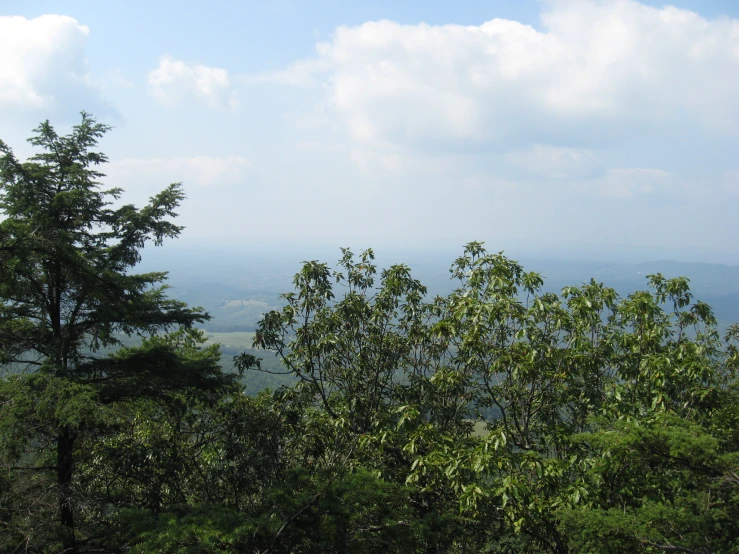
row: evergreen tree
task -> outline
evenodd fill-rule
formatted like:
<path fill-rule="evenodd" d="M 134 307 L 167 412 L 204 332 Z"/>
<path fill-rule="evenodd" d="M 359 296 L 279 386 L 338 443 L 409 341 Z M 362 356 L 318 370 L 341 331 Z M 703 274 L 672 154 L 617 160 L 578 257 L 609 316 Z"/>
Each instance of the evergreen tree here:
<path fill-rule="evenodd" d="M 19 161 L 8 146 L 0 140 L 0 213 L 5 217 L 0 224 L 0 363 L 11 375 L 0 383 L 0 444 L 8 460 L 13 460 L 15 471 L 35 475 L 47 470 L 56 473 L 56 516 L 61 529 L 59 540 L 65 552 L 77 551 L 76 517 L 82 506 L 75 492 L 75 458 L 84 437 L 104 427 L 112 406 L 140 398 L 164 399 L 183 390 L 204 392 L 218 390 L 229 381 L 220 371 L 217 355 L 182 358 L 171 341 L 148 341 L 143 348 L 128 349 L 122 355 L 106 356 L 99 349 L 119 346 L 122 335 L 151 335 L 205 321 L 208 315 L 165 296 L 165 272 L 135 274 L 130 271 L 140 260 L 140 251 L 149 240 L 160 246 L 164 239 L 177 237 L 183 228 L 170 221 L 184 196 L 180 184 L 171 184 L 140 210 L 131 205 L 113 206 L 123 191 L 101 189 L 99 166 L 108 160 L 93 148 L 110 127 L 96 122 L 90 115 L 82 112 L 82 120 L 67 137 L 58 135 L 48 121 L 41 124 L 29 142 L 41 151 L 24 163 Z"/>

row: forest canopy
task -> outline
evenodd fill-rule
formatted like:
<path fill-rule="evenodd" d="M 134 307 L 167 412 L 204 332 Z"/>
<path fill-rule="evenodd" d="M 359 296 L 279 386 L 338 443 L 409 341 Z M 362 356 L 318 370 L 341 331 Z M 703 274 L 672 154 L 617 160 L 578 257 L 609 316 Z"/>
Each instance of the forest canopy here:
<path fill-rule="evenodd" d="M 354 552 L 739 553 L 739 391 L 737 381 L 739 326 L 720 334 L 711 308 L 693 297 L 687 279 L 648 275 L 644 290 L 625 296 L 594 280 L 547 293 L 543 277 L 473 241 L 451 265 L 452 293 L 432 298 L 405 264 L 378 269 L 371 249 L 357 254 L 343 248 L 337 265 L 306 261 L 277 309 L 262 315 L 251 350 L 234 358 L 235 372 L 222 370 L 218 345 L 207 345 L 195 326 L 209 315 L 166 296 L 166 273 L 134 273 L 143 245 L 177 237 L 181 230 L 173 221 L 184 194 L 179 183 L 168 186 L 141 209 L 119 203 L 123 190 L 102 188 L 104 155 L 93 150 L 108 129 L 86 113 L 68 136 L 61 136 L 45 121 L 30 141 L 40 152 L 23 163 L 0 141 L 0 365 L 0 552 L 281 553 Z M 256 374 L 275 371 L 293 376 L 290 384 L 249 397 L 243 387 Z M 128 336 L 141 336 L 140 346 L 125 345 Z"/>

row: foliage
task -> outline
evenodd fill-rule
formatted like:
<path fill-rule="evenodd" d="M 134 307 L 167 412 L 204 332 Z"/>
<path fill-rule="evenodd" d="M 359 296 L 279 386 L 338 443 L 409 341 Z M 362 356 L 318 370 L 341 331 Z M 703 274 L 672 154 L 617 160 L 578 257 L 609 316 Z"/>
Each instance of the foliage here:
<path fill-rule="evenodd" d="M 7 217 L 0 224 L 0 362 L 7 371 L 0 381 L 0 552 L 315 553 L 405 552 L 426 553 L 518 552 L 545 553 L 644 552 L 739 553 L 739 325 L 720 337 L 711 307 L 693 298 L 687 279 L 648 275 L 648 289 L 623 296 L 595 280 L 554 293 L 545 290 L 543 277 L 479 243 L 469 243 L 449 271 L 457 289 L 434 298 L 404 264 L 378 271 L 371 249 L 356 255 L 344 248 L 336 269 L 317 261 L 305 262 L 281 308 L 264 314 L 249 348 L 234 356 L 233 368 L 248 383 L 276 373 L 285 385 L 254 395 L 219 369 L 220 349 L 192 326 L 208 316 L 166 297 L 163 273 L 132 274 L 142 246 L 180 233 L 170 220 L 183 196 L 178 184 L 166 189 L 142 209 L 112 206 L 120 191 L 100 191 L 96 168 L 106 157 L 89 151 L 107 130 L 84 113 L 82 123 L 65 138 L 43 123 L 32 142 L 44 152 L 21 164 L 2 143 L 0 206 Z M 121 338 L 141 334 L 136 346 Z"/>
<path fill-rule="evenodd" d="M 736 541 L 736 441 L 719 439 L 718 414 L 736 413 L 736 397 L 728 393 L 736 377 L 736 348 L 720 341 L 710 307 L 692 299 L 687 280 L 648 276 L 652 291 L 638 291 L 624 298 L 595 281 L 564 289 L 560 295 L 542 292 L 543 279 L 500 254 L 488 254 L 479 243 L 471 243 L 450 270 L 460 287 L 445 298 L 425 299 L 425 290 L 402 265 L 385 270 L 376 289 L 371 250 L 357 260 L 345 249 L 338 271 L 332 273 L 324 263 L 308 262 L 295 280 L 296 292 L 285 295 L 286 307 L 265 315 L 254 344 L 274 351 L 301 381 L 295 391 L 305 391 L 303 413 L 320 412 L 334 422 L 334 440 L 354 449 L 354 463 L 406 488 L 410 504 L 442 517 L 439 532 L 454 539 L 443 548 L 504 549 L 547 552 L 594 551 L 610 540 L 616 551 L 696 549 L 703 529 L 715 529 L 716 540 L 699 546 L 717 552 Z M 617 501 L 602 490 L 613 474 L 624 482 Z M 474 434 L 471 422 L 486 421 L 487 434 Z M 654 428 L 657 436 L 639 435 L 640 447 L 633 431 Z M 255 358 L 244 357 L 242 367 L 255 367 Z M 624 517 L 631 518 L 629 526 L 618 526 Z"/>
<path fill-rule="evenodd" d="M 130 205 L 112 206 L 122 193 L 119 189 L 101 190 L 97 166 L 107 161 L 104 155 L 91 150 L 109 129 L 83 112 L 81 121 L 68 136 L 59 136 L 48 121 L 40 125 L 30 142 L 42 151 L 21 164 L 6 144 L 0 142 L 0 206 L 5 218 L 0 224 L 0 361 L 12 368 L 14 373 L 0 383 L 0 419 L 4 428 L 0 444 L 8 471 L 55 473 L 56 506 L 49 501 L 52 479 L 42 479 L 32 524 L 43 526 L 30 529 L 21 509 L 8 509 L 10 534 L 23 535 L 28 550 L 37 536 L 50 533 L 54 519 L 61 525 L 56 531 L 65 550 L 72 553 L 77 547 L 77 520 L 93 518 L 96 510 L 80 495 L 74 468 L 89 454 L 84 446 L 118 419 L 117 404 L 145 398 L 162 401 L 184 389 L 204 393 L 225 387 L 231 379 L 221 374 L 217 364 L 218 354 L 215 349 L 200 356 L 192 352 L 200 338 L 191 331 L 180 331 L 174 338 L 156 338 L 157 333 L 180 328 L 189 330 L 194 323 L 204 321 L 208 315 L 165 296 L 164 273 L 135 274 L 128 271 L 140 261 L 140 250 L 149 240 L 160 245 L 164 239 L 177 236 L 181 229 L 169 220 L 184 196 L 178 183 L 169 186 L 139 210 Z M 119 334 L 155 335 L 139 349 L 123 349 L 112 356 L 95 355 L 100 348 L 119 345 Z"/>

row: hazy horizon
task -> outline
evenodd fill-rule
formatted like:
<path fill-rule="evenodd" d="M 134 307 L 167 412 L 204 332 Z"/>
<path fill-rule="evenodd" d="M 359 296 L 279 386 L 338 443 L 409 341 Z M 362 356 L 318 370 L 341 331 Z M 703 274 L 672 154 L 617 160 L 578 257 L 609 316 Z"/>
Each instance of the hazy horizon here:
<path fill-rule="evenodd" d="M 516 243 L 506 244 L 502 242 L 478 237 L 466 240 L 424 241 L 417 242 L 377 240 L 370 238 L 259 239 L 252 237 L 221 237 L 216 240 L 188 237 L 186 228 L 180 238 L 168 240 L 161 246 L 148 245 L 145 250 L 145 258 L 185 258 L 193 252 L 211 255 L 227 255 L 243 258 L 249 257 L 291 259 L 298 263 L 305 260 L 317 260 L 333 263 L 341 256 L 341 248 L 348 248 L 357 254 L 370 247 L 378 258 L 392 258 L 398 263 L 429 260 L 446 260 L 450 263 L 463 253 L 464 246 L 471 241 L 482 242 L 488 252 L 503 252 L 508 258 L 524 260 L 542 260 L 560 262 L 587 262 L 625 264 L 636 264 L 648 262 L 674 262 L 698 264 L 713 264 L 731 267 L 739 266 L 739 259 L 719 248 L 690 250 L 672 249 L 655 246 L 620 244 L 603 244 L 579 242 L 552 244 L 543 243 L 538 245 Z"/>

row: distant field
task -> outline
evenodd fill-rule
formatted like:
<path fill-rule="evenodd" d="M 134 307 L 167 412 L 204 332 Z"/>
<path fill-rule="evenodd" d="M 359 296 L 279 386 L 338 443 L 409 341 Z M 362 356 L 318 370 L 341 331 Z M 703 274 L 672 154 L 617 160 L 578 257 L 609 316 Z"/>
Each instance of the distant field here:
<path fill-rule="evenodd" d="M 486 428 L 487 423 L 483 421 L 476 421 L 474 427 L 473 436 L 482 438 L 487 437 L 489 433 Z"/>
<path fill-rule="evenodd" d="M 224 303 L 224 307 L 228 308 L 243 307 L 253 307 L 261 309 L 263 312 L 269 308 L 269 304 L 261 300 L 249 299 L 240 299 L 238 300 L 229 300 Z"/>
<path fill-rule="evenodd" d="M 246 349 L 252 348 L 253 339 L 256 333 L 252 332 L 207 332 L 206 335 L 208 343 L 218 343 L 227 348 L 229 347 L 233 348 Z"/>

